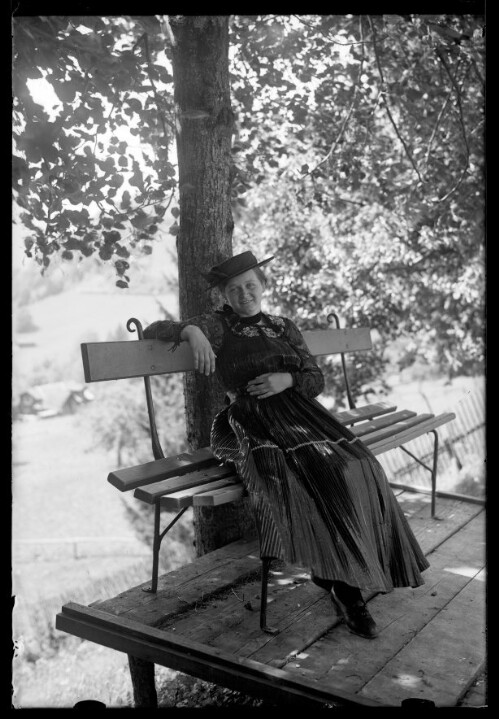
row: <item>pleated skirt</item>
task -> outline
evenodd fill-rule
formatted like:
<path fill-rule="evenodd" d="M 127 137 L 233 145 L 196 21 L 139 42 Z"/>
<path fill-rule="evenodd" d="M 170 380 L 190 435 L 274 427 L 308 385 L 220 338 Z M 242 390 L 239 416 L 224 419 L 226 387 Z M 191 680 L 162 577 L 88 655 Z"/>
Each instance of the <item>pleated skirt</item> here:
<path fill-rule="evenodd" d="M 211 435 L 211 450 L 219 460 L 232 463 L 249 494 L 259 535 L 261 556 L 278 558 L 307 568 L 317 576 L 325 579 L 340 580 L 365 591 L 387 592 L 396 587 L 415 587 L 424 583 L 421 574 L 429 565 L 388 483 L 384 470 L 367 446 L 344 427 L 316 400 L 306 398 L 290 389 L 262 401 L 243 394 L 214 418 Z"/>

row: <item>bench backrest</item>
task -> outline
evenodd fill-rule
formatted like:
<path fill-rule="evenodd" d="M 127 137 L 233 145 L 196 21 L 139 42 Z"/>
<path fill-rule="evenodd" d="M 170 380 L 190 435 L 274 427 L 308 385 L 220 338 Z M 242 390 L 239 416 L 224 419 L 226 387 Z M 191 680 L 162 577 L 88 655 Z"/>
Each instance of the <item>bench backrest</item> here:
<path fill-rule="evenodd" d="M 182 342 L 174 352 L 170 351 L 172 344 L 156 340 L 134 340 L 130 341 L 96 342 L 81 344 L 85 381 L 92 382 L 137 377 L 148 377 L 154 375 L 194 370 L 194 364 L 191 350 L 188 342 Z M 369 328 L 358 328 L 354 329 L 326 329 L 303 331 L 303 336 L 312 354 L 316 356 L 339 354 L 372 349 L 372 342 Z"/>

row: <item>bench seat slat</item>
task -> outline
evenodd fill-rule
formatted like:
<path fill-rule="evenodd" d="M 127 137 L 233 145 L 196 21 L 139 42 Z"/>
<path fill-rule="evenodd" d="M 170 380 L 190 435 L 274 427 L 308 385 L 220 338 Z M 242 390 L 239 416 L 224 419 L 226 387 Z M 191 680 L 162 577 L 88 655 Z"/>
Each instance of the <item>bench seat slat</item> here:
<path fill-rule="evenodd" d="M 417 412 L 406 410 L 401 410 L 401 411 L 382 416 L 374 420 L 363 422 L 351 428 L 352 433 L 359 437 L 360 437 L 381 428 L 387 427 L 399 421 L 408 419 L 416 416 Z"/>
<path fill-rule="evenodd" d="M 355 423 L 366 420 L 370 420 L 376 417 L 396 410 L 397 409 L 396 405 L 381 402 L 362 406 L 357 408 L 332 414 L 334 418 L 344 425 Z"/>
<path fill-rule="evenodd" d="M 428 420 L 432 419 L 435 416 L 431 414 L 424 414 L 420 415 L 417 415 L 404 421 L 398 422 L 393 425 L 372 432 L 362 437 L 362 441 L 368 446 L 374 443 L 390 437 L 395 436 L 408 429 L 423 423 Z"/>
<path fill-rule="evenodd" d="M 376 455 L 383 453 L 389 450 L 400 446 L 422 435 L 427 433 L 456 418 L 454 413 L 444 413 L 406 430 L 390 438 L 386 438 L 378 441 L 369 447 L 372 452 Z"/>
<path fill-rule="evenodd" d="M 177 477 L 196 470 L 218 465 L 218 461 L 213 455 L 209 447 L 197 450 L 191 453 L 186 452 L 175 456 L 117 470 L 109 474 L 107 479 L 110 483 L 121 491 L 128 491 L 144 485 L 148 485 L 172 477 Z"/>
<path fill-rule="evenodd" d="M 161 507 L 168 511 L 176 511 L 193 505 L 193 497 L 201 492 L 205 493 L 208 485 L 211 491 L 232 487 L 236 484 L 239 485 L 240 481 L 236 474 L 222 479 L 210 482 L 209 485 L 205 484 L 195 486 L 169 494 L 160 497 L 160 501 Z"/>
<path fill-rule="evenodd" d="M 219 465 L 219 466 L 189 473 L 179 477 L 175 477 L 142 487 L 137 488 L 134 493 L 135 497 L 148 503 L 152 504 L 163 495 L 171 493 L 194 486 L 198 486 L 204 484 L 227 477 L 234 474 L 234 469 L 226 465 Z"/>
<path fill-rule="evenodd" d="M 197 494 L 193 498 L 193 506 L 217 506 L 234 501 L 243 497 L 246 493 L 244 486 L 240 482 L 232 487 L 224 488 Z"/>

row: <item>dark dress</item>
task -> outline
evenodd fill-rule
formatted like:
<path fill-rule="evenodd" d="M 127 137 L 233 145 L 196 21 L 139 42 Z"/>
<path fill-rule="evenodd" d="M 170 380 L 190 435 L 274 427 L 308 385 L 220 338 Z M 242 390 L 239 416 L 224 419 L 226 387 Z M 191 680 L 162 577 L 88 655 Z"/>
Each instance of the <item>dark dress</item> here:
<path fill-rule="evenodd" d="M 225 306 L 223 311 L 202 315 L 181 323 L 157 321 L 145 330 L 145 337 L 178 342 L 181 330 L 187 323 L 199 326 L 210 341 L 216 355 L 216 373 L 231 402 L 215 416 L 211 433 L 211 447 L 215 456 L 222 461 L 233 463 L 249 494 L 259 532 L 261 556 L 278 558 L 307 567 L 318 577 L 342 581 L 366 591 L 388 592 L 395 587 L 418 586 L 424 583 L 421 572 L 429 566 L 388 483 L 383 468 L 368 448 L 325 409 L 315 398 L 324 388 L 323 376 L 295 324 L 290 319 L 263 314 L 263 324 L 250 326 L 242 324 L 238 315 Z M 295 386 L 260 401 L 246 392 L 247 381 L 267 372 L 291 372 Z"/>

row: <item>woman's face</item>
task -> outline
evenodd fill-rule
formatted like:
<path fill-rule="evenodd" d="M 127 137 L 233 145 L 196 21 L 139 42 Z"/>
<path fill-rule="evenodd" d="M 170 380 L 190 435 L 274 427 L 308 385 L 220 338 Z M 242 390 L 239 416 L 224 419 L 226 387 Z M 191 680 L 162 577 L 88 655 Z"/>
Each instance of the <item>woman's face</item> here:
<path fill-rule="evenodd" d="M 225 287 L 224 293 L 227 301 L 235 312 L 241 316 L 248 317 L 257 314 L 261 309 L 261 303 L 264 287 L 253 269 L 252 269 L 230 279 Z"/>

